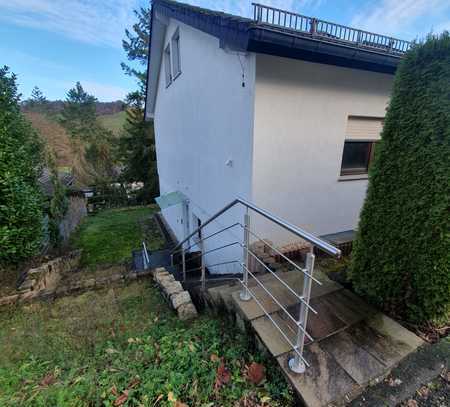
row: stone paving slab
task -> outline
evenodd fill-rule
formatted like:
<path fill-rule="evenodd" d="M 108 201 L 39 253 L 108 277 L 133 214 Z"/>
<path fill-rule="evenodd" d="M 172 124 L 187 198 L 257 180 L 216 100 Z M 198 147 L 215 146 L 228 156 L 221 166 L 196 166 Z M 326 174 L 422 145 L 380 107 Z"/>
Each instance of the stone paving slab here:
<path fill-rule="evenodd" d="M 317 407 L 324 406 L 332 402 L 344 399 L 346 395 L 350 394 L 355 396 L 363 390 L 358 384 L 336 361 L 328 352 L 324 351 L 319 343 L 314 343 L 307 347 L 304 354 L 311 366 L 307 368 L 305 374 L 298 374 L 294 373 L 289 369 L 288 364 L 289 354 L 285 354 L 278 357 L 277 360 L 283 371 L 295 389 L 308 407 Z"/>
<path fill-rule="evenodd" d="M 312 299 L 310 304 L 318 313 L 317 315 L 310 312 L 307 325 L 307 332 L 316 340 L 320 340 L 346 328 L 347 324 L 338 317 L 324 300 L 327 297 L 334 294 L 332 293 L 324 296 Z M 264 343 L 273 356 L 278 356 L 283 353 L 290 351 L 292 347 L 266 315 L 253 320 L 251 323 L 253 328 Z M 275 312 L 271 316 L 286 335 L 291 342 L 295 343 L 297 331 L 297 326 L 292 319 L 287 316 L 283 311 Z M 291 315 L 297 320 L 298 314 L 299 305 L 289 309 Z M 306 344 L 311 341 L 306 337 Z"/>
<path fill-rule="evenodd" d="M 353 341 L 352 335 L 348 332 L 344 331 L 327 338 L 321 342 L 321 347 L 331 355 L 332 355 L 339 365 L 360 385 L 364 385 L 383 375 L 386 371 L 386 366 L 380 362 L 363 348 Z"/>
<path fill-rule="evenodd" d="M 361 322 L 350 327 L 348 331 L 352 337 L 353 341 L 387 367 L 390 367 L 395 365 L 401 360 L 404 355 L 405 343 L 393 340 L 392 337 L 386 336 L 368 326 L 366 322 Z"/>
<path fill-rule="evenodd" d="M 298 303 L 298 298 L 284 286 L 272 276 L 265 284 L 266 289 L 285 307 L 289 307 Z M 236 290 L 232 295 L 234 301 L 237 305 L 237 309 L 242 313 L 244 317 L 250 321 L 256 318 L 263 316 L 264 312 L 258 304 L 253 299 L 245 302 L 240 300 L 239 296 L 240 290 Z M 260 286 L 256 286 L 250 289 L 262 304 L 268 313 L 276 312 L 280 308 Z M 340 289 L 342 287 L 329 279 L 324 279 L 321 286 L 315 283 L 312 284 L 311 298 L 318 297 Z M 303 286 L 303 279 L 300 272 L 296 271 L 284 272 L 281 277 L 295 292 L 301 293 Z"/>

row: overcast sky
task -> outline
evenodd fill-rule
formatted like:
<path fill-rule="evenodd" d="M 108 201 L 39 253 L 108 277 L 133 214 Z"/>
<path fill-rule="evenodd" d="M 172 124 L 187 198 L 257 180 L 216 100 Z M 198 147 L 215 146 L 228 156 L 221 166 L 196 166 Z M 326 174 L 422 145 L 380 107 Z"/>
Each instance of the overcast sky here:
<path fill-rule="evenodd" d="M 29 97 L 32 88 L 37 84 L 49 99 L 63 99 L 67 91 L 76 81 L 80 81 L 87 90 L 103 101 L 122 99 L 128 91 L 133 90 L 136 84 L 122 73 L 119 63 L 125 59 L 121 44 L 125 28 L 131 26 L 135 20 L 133 12 L 136 7 L 149 5 L 149 1 L 139 0 L 0 0 L 0 65 L 7 65 L 18 75 L 20 88 L 24 98 Z M 262 3 L 343 24 L 409 40 L 423 37 L 430 32 L 439 32 L 450 28 L 450 0 L 261 0 Z M 247 16 L 251 16 L 251 0 L 187 0 L 192 4 Z"/>

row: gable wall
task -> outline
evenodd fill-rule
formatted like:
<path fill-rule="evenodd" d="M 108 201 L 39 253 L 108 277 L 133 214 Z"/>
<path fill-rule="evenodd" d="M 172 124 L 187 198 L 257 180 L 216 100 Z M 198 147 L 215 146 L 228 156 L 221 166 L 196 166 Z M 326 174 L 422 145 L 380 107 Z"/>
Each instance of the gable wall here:
<path fill-rule="evenodd" d="M 167 30 L 164 48 L 178 26 L 180 31 L 181 74 L 167 89 L 165 82 L 164 65 L 161 66 L 155 112 L 155 127 L 157 155 L 161 194 L 179 190 L 189 197 L 191 211 L 203 221 L 239 195 L 249 199 L 251 186 L 254 91 L 254 55 L 241 55 L 239 59 L 235 52 L 227 52 L 220 48 L 218 39 L 171 19 Z M 178 205 L 164 211 L 164 216 L 180 241 L 184 236 L 183 214 L 181 207 Z M 221 224 L 228 225 L 237 212 L 222 218 L 206 232 L 211 232 Z M 245 71 L 245 87 L 242 87 L 242 65 Z M 214 254 L 208 257 L 208 263 L 214 262 Z M 212 238 L 208 244 L 211 249 L 215 243 Z M 226 160 L 232 160 L 232 166 L 226 165 Z M 189 216 L 192 231 L 192 212 Z"/>
<path fill-rule="evenodd" d="M 257 54 L 256 69 L 254 148 L 253 175 L 253 199 L 255 203 L 295 224 L 319 235 L 348 230 L 356 229 L 367 186 L 367 180 L 342 181 L 339 176 L 348 115 L 384 117 L 393 79 L 390 75 Z M 260 222 L 257 227 L 264 236 L 279 241 L 288 240 L 284 234 Z"/>

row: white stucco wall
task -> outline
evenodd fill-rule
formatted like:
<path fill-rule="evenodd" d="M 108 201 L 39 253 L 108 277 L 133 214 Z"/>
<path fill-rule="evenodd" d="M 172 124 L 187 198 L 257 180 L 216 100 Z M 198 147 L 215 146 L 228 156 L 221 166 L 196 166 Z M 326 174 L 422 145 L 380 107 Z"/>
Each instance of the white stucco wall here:
<path fill-rule="evenodd" d="M 257 54 L 256 62 L 255 109 L 252 196 L 254 202 L 293 223 L 319 235 L 347 230 L 356 229 L 367 186 L 367 180 L 343 181 L 339 179 L 347 119 L 349 115 L 384 117 L 393 79 L 391 75 L 370 72 Z M 255 226 L 263 235 L 280 243 L 287 240 L 286 235 L 264 223 L 256 221 Z"/>
<path fill-rule="evenodd" d="M 166 89 L 164 67 L 161 67 L 155 111 L 155 123 L 156 145 L 161 194 L 179 190 L 190 199 L 190 221 L 192 230 L 192 212 L 203 221 L 237 196 L 249 198 L 251 187 L 254 92 L 255 57 L 251 54 L 238 56 L 234 53 L 220 48 L 218 39 L 171 19 L 166 34 L 165 46 L 178 26 L 180 31 L 181 75 Z M 175 206 L 164 211 L 164 216 L 180 241 L 184 236 L 181 206 Z M 235 246 L 225 255 L 212 254 L 207 256 L 207 264 L 236 259 L 241 251 Z M 206 230 L 208 234 L 218 229 L 220 224 L 227 226 L 238 218 L 238 210 L 228 214 Z M 211 239 L 207 241 L 206 250 L 235 239 L 232 232 L 224 239 Z M 237 272 L 235 265 L 211 269 L 211 271 Z M 245 87 L 242 87 L 242 66 L 245 72 Z M 233 232 L 241 237 L 242 231 L 237 229 Z M 227 160 L 232 160 L 231 165 L 226 165 Z"/>

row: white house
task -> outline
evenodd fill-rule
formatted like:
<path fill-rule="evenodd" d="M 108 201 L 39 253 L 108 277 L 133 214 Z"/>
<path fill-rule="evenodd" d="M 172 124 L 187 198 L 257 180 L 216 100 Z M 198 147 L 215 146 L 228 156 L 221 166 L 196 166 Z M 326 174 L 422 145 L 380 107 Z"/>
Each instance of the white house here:
<path fill-rule="evenodd" d="M 163 210 L 164 217 L 179 241 L 212 214 L 237 197 L 242 197 L 317 235 L 323 235 L 356 229 L 367 186 L 367 170 L 372 156 L 373 146 L 379 138 L 396 67 L 402 56 L 409 46 L 407 42 L 256 4 L 253 19 L 230 15 L 168 0 L 153 0 L 146 107 L 146 119 L 154 119 L 161 195 L 179 191 L 188 199 L 184 204 L 170 206 Z M 251 222 L 258 234 L 280 245 L 288 241 L 288 237 L 272 225 L 255 216 Z M 223 225 L 231 224 L 241 213 L 236 209 L 220 218 Z M 208 263 L 224 259 L 223 254 L 208 258 Z M 226 266 L 215 270 L 219 272 L 236 271 Z M 238 248 L 230 248 L 229 256 L 233 257 Z M 211 247 L 218 242 L 208 242 Z"/>

